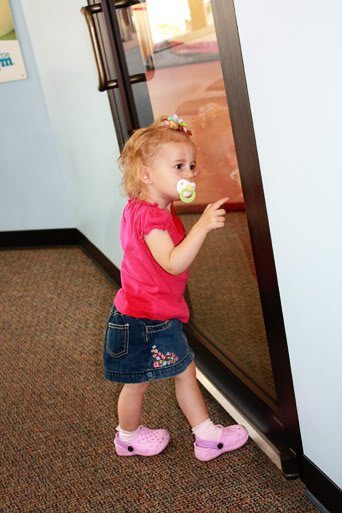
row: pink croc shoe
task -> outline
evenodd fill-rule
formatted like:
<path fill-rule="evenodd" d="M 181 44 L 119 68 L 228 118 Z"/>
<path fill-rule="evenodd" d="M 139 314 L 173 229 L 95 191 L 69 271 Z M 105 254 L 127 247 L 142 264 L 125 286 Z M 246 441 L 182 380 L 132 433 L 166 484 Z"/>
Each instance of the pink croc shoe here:
<path fill-rule="evenodd" d="M 119 432 L 115 434 L 114 442 L 116 453 L 120 456 L 132 456 L 136 455 L 147 456 L 151 456 L 159 454 L 165 449 L 169 442 L 170 438 L 169 432 L 165 429 L 150 429 L 141 425 L 139 431 L 133 440 L 129 442 L 122 441 L 119 436 Z"/>
<path fill-rule="evenodd" d="M 243 446 L 248 441 L 248 431 L 242 426 L 237 424 L 226 427 L 220 425 L 216 425 L 221 429 L 221 436 L 219 441 L 204 440 L 197 437 L 194 443 L 194 450 L 196 458 L 201 461 L 209 461 L 219 456 L 224 453 L 233 451 Z"/>

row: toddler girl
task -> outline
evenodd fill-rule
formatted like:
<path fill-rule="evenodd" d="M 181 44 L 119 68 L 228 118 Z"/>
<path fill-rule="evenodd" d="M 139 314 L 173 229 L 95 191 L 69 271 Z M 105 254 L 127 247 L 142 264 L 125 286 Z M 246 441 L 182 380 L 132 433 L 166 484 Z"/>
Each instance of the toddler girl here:
<path fill-rule="evenodd" d="M 184 121 L 175 115 L 160 118 L 148 127 L 136 130 L 126 143 L 118 162 L 123 172 L 123 185 L 129 199 L 124 209 L 121 224 L 121 241 L 124 253 L 121 268 L 122 287 L 116 294 L 107 325 L 104 348 L 104 370 L 105 378 L 112 381 L 124 383 L 118 402 L 118 424 L 114 443 L 117 454 L 121 456 L 150 456 L 158 454 L 168 446 L 170 435 L 166 429 L 150 429 L 140 424 L 144 395 L 149 383 L 154 380 L 174 377 L 177 400 L 195 435 L 194 452 L 197 459 L 204 461 L 212 460 L 223 453 L 234 450 L 244 445 L 248 438 L 246 429 L 239 425 L 225 427 L 214 424 L 210 418 L 196 379 L 194 356 L 181 326 L 189 320 L 189 311 L 183 295 L 188 277 L 188 268 L 196 256 L 209 232 L 224 226 L 226 211 L 221 207 L 229 198 L 223 198 L 208 206 L 187 235 L 181 221 L 174 212 L 173 201 L 179 199 L 177 184 L 180 180 L 193 179 L 196 175 L 196 149 L 190 138 L 191 132 Z"/>

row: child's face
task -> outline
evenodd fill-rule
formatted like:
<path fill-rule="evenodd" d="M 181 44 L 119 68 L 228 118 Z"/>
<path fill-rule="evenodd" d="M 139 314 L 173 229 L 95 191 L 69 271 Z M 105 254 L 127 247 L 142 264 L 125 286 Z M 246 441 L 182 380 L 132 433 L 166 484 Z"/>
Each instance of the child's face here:
<path fill-rule="evenodd" d="M 158 152 L 147 167 L 150 183 L 146 184 L 150 197 L 154 200 L 160 203 L 165 201 L 168 202 L 179 199 L 179 195 L 177 191 L 177 181 L 183 178 L 190 180 L 199 173 L 196 169 L 196 152 L 192 143 L 182 142 L 169 142 L 161 145 Z"/>

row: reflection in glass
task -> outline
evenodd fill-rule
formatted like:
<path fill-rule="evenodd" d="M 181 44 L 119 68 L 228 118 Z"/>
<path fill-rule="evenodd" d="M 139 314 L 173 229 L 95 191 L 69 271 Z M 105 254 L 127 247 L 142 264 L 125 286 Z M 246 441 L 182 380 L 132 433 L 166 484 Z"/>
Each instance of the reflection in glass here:
<path fill-rule="evenodd" d="M 195 141 L 198 147 L 198 164 L 201 174 L 199 178 L 197 204 L 204 205 L 216 198 L 227 195 L 230 199 L 230 209 L 241 210 L 244 206 L 233 137 L 218 50 L 210 3 L 197 0 L 177 0 L 172 2 L 172 9 L 167 10 L 168 1 L 149 0 L 145 3 L 133 6 L 132 11 L 144 64 L 153 63 L 153 70 L 146 66 L 147 86 L 154 119 L 162 114 L 175 112 L 185 118 L 192 127 Z"/>
<path fill-rule="evenodd" d="M 189 291 L 192 307 L 192 319 L 196 326 L 210 341 L 247 379 L 261 390 L 264 396 L 276 401 L 271 367 L 246 217 L 233 135 L 222 73 L 210 0 L 148 0 L 132 6 L 128 12 L 130 19 L 125 21 L 126 25 L 124 44 L 129 73 L 146 72 L 147 83 L 133 85 L 133 90 L 141 126 L 145 126 L 160 115 L 176 113 L 188 122 L 193 132 L 193 138 L 198 150 L 198 165 L 200 173 L 197 179 L 197 197 L 195 202 L 181 207 L 188 212 L 182 219 L 187 228 L 191 227 L 206 204 L 225 196 L 230 197 L 226 229 L 211 233 L 191 269 Z M 132 29 L 128 35 L 127 26 Z"/>

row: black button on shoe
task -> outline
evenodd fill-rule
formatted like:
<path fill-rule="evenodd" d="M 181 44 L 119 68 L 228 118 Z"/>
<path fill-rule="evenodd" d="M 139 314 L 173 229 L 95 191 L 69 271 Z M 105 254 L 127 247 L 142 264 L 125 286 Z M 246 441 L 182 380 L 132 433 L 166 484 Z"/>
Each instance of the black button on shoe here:
<path fill-rule="evenodd" d="M 128 448 L 127 448 L 129 452 L 133 452 L 134 450 L 132 446 L 128 446 Z"/>
<path fill-rule="evenodd" d="M 217 447 L 218 449 L 222 449 L 223 447 L 223 443 L 218 443 Z"/>

